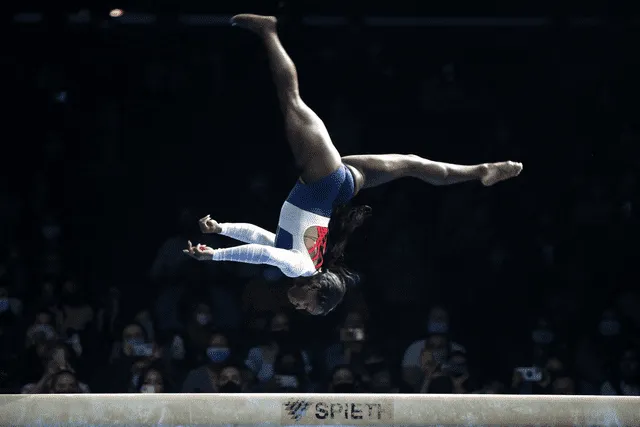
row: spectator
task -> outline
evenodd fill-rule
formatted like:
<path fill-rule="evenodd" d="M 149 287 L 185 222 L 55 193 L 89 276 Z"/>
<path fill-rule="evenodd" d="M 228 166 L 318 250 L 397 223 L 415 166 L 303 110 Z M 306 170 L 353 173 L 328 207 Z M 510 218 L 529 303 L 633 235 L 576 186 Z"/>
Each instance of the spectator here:
<path fill-rule="evenodd" d="M 70 384 L 77 384 L 79 392 L 87 393 L 91 392 L 86 384 L 77 382 L 76 377 L 76 372 L 72 365 L 73 357 L 72 351 L 64 344 L 59 343 L 50 347 L 43 356 L 43 361 L 45 364 L 45 368 L 40 378 L 37 382 L 25 384 L 22 388 L 21 393 L 26 394 L 36 394 L 45 393 L 51 389 L 52 381 L 55 379 L 61 381 L 60 390 Z M 59 380 L 57 377 L 60 373 L 69 374 L 73 377 L 72 381 L 67 377 L 62 376 Z"/>
<path fill-rule="evenodd" d="M 204 303 L 197 303 L 190 315 L 186 330 L 186 342 L 188 347 L 187 351 L 194 358 L 193 363 L 198 364 L 205 362 L 206 350 L 209 345 L 212 325 L 211 324 L 212 319 L 210 306 Z"/>
<path fill-rule="evenodd" d="M 89 393 L 88 387 L 82 388 L 73 371 L 66 370 L 62 370 L 52 375 L 48 389 L 49 394 L 66 394 Z"/>
<path fill-rule="evenodd" d="M 112 350 L 111 362 L 123 357 L 130 357 L 143 356 L 143 353 L 148 352 L 148 345 L 151 344 L 144 328 L 140 324 L 132 323 L 125 326 L 122 331 L 121 340 L 114 343 Z"/>
<path fill-rule="evenodd" d="M 156 365 L 152 364 L 141 372 L 138 389 L 138 393 L 162 393 L 171 392 L 167 379 L 160 368 Z"/>
<path fill-rule="evenodd" d="M 159 348 L 155 342 L 150 342 L 143 327 L 136 323 L 131 323 L 124 327 L 120 341 L 114 343 L 109 368 L 98 374 L 95 380 L 99 387 L 107 392 L 115 392 L 136 391 L 139 385 L 140 373 L 152 363 L 161 358 L 162 354 Z"/>
<path fill-rule="evenodd" d="M 331 393 L 354 393 L 358 391 L 358 382 L 355 374 L 347 365 L 341 365 L 335 367 L 331 375 L 331 381 L 328 390 Z"/>
<path fill-rule="evenodd" d="M 554 381 L 559 377 L 567 378 L 569 370 L 560 357 L 556 356 L 549 356 L 547 360 L 541 363 L 540 374 L 541 378 L 539 380 L 533 379 L 526 379 L 518 369 L 514 369 L 512 380 L 512 391 L 517 394 L 552 394 Z"/>
<path fill-rule="evenodd" d="M 186 392 L 213 393 L 217 392 L 218 376 L 223 365 L 232 359 L 232 353 L 228 339 L 224 334 L 215 332 L 210 334 L 209 345 L 205 352 L 207 362 L 203 365 L 189 372 L 182 386 L 182 392 Z"/>
<path fill-rule="evenodd" d="M 367 370 L 370 375 L 369 388 L 370 392 L 375 393 L 398 393 L 402 390 L 394 383 L 393 374 L 388 364 L 384 362 L 381 362 L 376 364 L 367 364 Z"/>
<path fill-rule="evenodd" d="M 574 379 L 568 375 L 560 375 L 553 381 L 551 389 L 552 394 L 559 395 L 573 395 L 577 394 L 576 392 L 575 383 Z"/>
<path fill-rule="evenodd" d="M 429 312 L 425 327 L 425 338 L 420 339 L 415 341 L 405 350 L 402 362 L 402 376 L 405 383 L 417 390 L 419 389 L 423 371 L 421 359 L 422 352 L 426 345 L 430 346 L 434 356 L 438 359 L 439 363 L 444 363 L 448 357 L 449 351 L 453 349 L 458 350 L 463 350 L 463 347 L 456 343 L 449 341 L 450 333 L 450 321 L 448 312 L 442 306 L 434 306 Z"/>
<path fill-rule="evenodd" d="M 274 374 L 274 365 L 281 351 L 296 351 L 300 352 L 304 364 L 304 368 L 306 375 L 310 373 L 312 369 L 309 356 L 306 352 L 300 349 L 291 333 L 288 314 L 281 312 L 274 315 L 271 319 L 269 325 L 269 339 L 267 343 L 263 345 L 254 347 L 249 350 L 246 361 L 246 365 L 260 383 L 265 383 L 271 380 Z"/>
<path fill-rule="evenodd" d="M 431 347 L 428 345 L 423 348 L 421 355 L 421 374 L 420 376 L 421 380 L 420 393 L 428 393 L 430 389 L 430 385 L 433 380 L 437 378 L 445 375 L 442 371 L 442 366 L 440 362 L 438 362 Z M 453 384 L 451 381 L 451 391 L 447 391 L 450 393 L 453 392 Z"/>
<path fill-rule="evenodd" d="M 75 280 L 69 279 L 63 285 L 60 305 L 60 309 L 57 321 L 59 326 L 60 333 L 64 336 L 70 336 L 69 330 L 78 331 L 82 331 L 86 328 L 88 324 L 94 320 L 94 311 L 88 301 L 85 291 Z"/>
<path fill-rule="evenodd" d="M 622 354 L 618 363 L 614 368 L 614 372 L 612 372 L 611 379 L 604 382 L 601 387 L 600 394 L 605 395 L 613 395 L 640 396 L 640 373 L 638 367 L 638 352 L 633 348 L 627 348 Z"/>
<path fill-rule="evenodd" d="M 58 337 L 55 328 L 55 321 L 53 313 L 46 310 L 40 310 L 35 313 L 35 318 L 33 324 L 28 327 L 26 334 L 25 348 L 28 349 L 40 342 L 53 341 Z"/>
<path fill-rule="evenodd" d="M 349 311 L 346 315 L 338 330 L 339 342 L 329 346 L 325 352 L 325 372 L 332 372 L 336 366 L 345 365 L 351 365 L 352 363 L 361 364 L 363 360 L 363 351 L 369 338 L 364 318 L 358 311 Z"/>
<path fill-rule="evenodd" d="M 575 354 L 575 364 L 577 371 L 586 382 L 596 386 L 605 382 L 611 366 L 617 365 L 618 357 L 624 346 L 624 330 L 618 316 L 617 312 L 610 309 L 604 310 L 594 330 L 584 332 L 586 332 L 578 344 Z"/>
<path fill-rule="evenodd" d="M 244 381 L 240 370 L 237 366 L 231 365 L 227 365 L 221 369 L 218 380 L 217 388 L 219 393 L 238 393 L 246 391 L 246 385 Z"/>
<path fill-rule="evenodd" d="M 460 351 L 450 353 L 450 355 L 445 370 L 452 379 L 454 388 L 454 393 L 462 394 L 467 393 L 471 393 L 476 390 L 477 387 L 474 379 L 470 374 L 466 354 Z"/>
<path fill-rule="evenodd" d="M 264 391 L 279 392 L 283 393 L 290 392 L 309 392 L 309 381 L 306 370 L 306 365 L 301 351 L 292 347 L 284 347 L 278 353 L 274 365 L 274 373 L 267 383 L 264 383 Z"/>

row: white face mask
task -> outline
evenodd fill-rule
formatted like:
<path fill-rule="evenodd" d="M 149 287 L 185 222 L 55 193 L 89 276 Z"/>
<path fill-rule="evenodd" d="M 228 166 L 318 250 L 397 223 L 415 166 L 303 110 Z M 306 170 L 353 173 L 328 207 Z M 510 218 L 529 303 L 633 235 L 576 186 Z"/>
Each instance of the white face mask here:
<path fill-rule="evenodd" d="M 154 385 L 143 385 L 140 390 L 141 393 L 156 393 L 156 390 Z"/>

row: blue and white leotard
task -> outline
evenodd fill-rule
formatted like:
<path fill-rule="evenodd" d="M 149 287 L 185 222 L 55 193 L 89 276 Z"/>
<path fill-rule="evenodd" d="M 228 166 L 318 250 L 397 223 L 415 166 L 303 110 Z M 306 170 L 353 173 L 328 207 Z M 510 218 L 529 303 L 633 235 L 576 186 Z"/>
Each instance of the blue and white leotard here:
<path fill-rule="evenodd" d="M 355 188 L 353 174 L 343 163 L 335 172 L 315 182 L 308 184 L 298 181 L 282 206 L 277 230 L 275 234 L 252 224 L 242 223 L 221 223 L 221 234 L 248 244 L 225 249 L 215 250 L 212 259 L 216 261 L 232 261 L 256 264 L 269 264 L 277 267 L 288 277 L 310 276 L 316 274 L 321 262 L 317 265 L 309 254 L 317 248 L 324 250 L 330 217 L 336 207 L 346 203 L 353 197 Z M 311 227 L 317 227 L 319 239 L 313 249 L 308 250 L 304 241 L 304 232 Z"/>

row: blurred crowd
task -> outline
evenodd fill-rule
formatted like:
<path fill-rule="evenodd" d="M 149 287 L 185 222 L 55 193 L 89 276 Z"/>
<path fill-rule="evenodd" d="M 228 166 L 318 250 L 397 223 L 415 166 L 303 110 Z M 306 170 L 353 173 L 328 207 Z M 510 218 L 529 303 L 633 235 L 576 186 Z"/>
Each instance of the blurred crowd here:
<path fill-rule="evenodd" d="M 637 325 L 613 308 L 604 311 L 595 327 L 572 340 L 558 334 L 549 318 L 541 317 L 531 332 L 528 358 L 519 366 L 512 366 L 510 378 L 488 375 L 473 360 L 477 357 L 456 339 L 447 310 L 439 306 L 429 309 L 421 336 L 404 348 L 389 349 L 383 338 L 371 333 L 365 314 L 357 310 L 347 310 L 333 334 L 335 338 L 325 345 L 305 344 L 286 310 L 255 317 L 235 333 L 220 327 L 209 303 L 192 300 L 185 306 L 179 327 L 171 327 L 170 310 L 177 310 L 178 300 L 159 301 L 150 309 L 142 308 L 132 316 L 125 315 L 120 292 L 113 287 L 100 305 L 92 303 L 83 287 L 69 278 L 57 289 L 54 283 L 45 281 L 30 305 L 11 295 L 6 288 L 0 288 L 2 393 L 205 393 L 224 392 L 448 393 L 583 394 L 622 395 L 640 395 L 637 344 Z M 638 312 L 637 300 L 620 303 Z M 505 341 L 505 348 L 486 348 L 484 352 L 509 351 Z"/>
<path fill-rule="evenodd" d="M 196 219 L 208 213 L 221 222 L 252 222 L 274 231 L 279 207 L 295 179 L 291 166 L 272 166 L 287 156 L 274 94 L 260 45 L 249 36 L 213 32 L 209 41 L 192 33 L 185 44 L 127 33 L 126 28 L 118 33 L 121 49 L 109 49 L 103 38 L 86 35 L 86 42 L 98 45 L 90 52 L 58 35 L 49 42 L 66 49 L 63 56 L 45 55 L 46 44 L 26 57 L 6 55 L 3 62 L 16 73 L 7 98 L 15 104 L 15 123 L 28 143 L 14 140 L 19 157 L 4 157 L 6 178 L 0 188 L 0 393 L 308 392 L 590 394 L 640 395 L 639 349 L 640 305 L 637 277 L 639 135 L 631 101 L 639 90 L 624 51 L 594 51 L 588 34 L 554 43 L 519 33 L 503 38 L 450 32 L 436 44 L 428 31 L 326 35 L 326 30 L 309 30 L 301 39 L 283 35 L 300 71 L 303 96 L 324 120 L 342 154 L 400 151 L 455 163 L 507 160 L 523 161 L 526 171 L 517 179 L 491 189 L 470 185 L 431 188 L 420 182 L 403 181 L 363 193 L 356 201 L 373 205 L 374 215 L 348 247 L 348 262 L 361 273 L 362 282 L 335 312 L 319 319 L 292 310 L 286 298 L 287 280 L 275 269 L 263 266 L 197 262 L 181 254 L 188 239 L 217 247 L 236 244 L 219 236 L 199 236 Z M 206 172 L 204 179 L 189 180 L 194 170 Z"/>

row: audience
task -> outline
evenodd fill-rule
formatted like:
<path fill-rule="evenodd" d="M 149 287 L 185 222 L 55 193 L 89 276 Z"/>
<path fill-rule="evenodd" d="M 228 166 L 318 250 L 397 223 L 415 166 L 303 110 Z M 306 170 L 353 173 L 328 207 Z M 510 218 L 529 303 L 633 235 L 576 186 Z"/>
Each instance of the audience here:
<path fill-rule="evenodd" d="M 327 70 L 345 69 L 345 55 L 300 54 L 296 60 L 308 84 L 310 104 L 331 122 L 338 147 L 366 145 L 366 152 L 409 152 L 444 161 L 470 163 L 508 159 L 523 161 L 526 169 L 518 179 L 488 190 L 469 184 L 437 189 L 414 180 L 367 190 L 358 198 L 374 207 L 374 217 L 351 240 L 345 256 L 363 279 L 328 316 L 314 317 L 293 310 L 285 295 L 290 280 L 271 267 L 233 263 L 199 263 L 181 254 L 188 239 L 217 246 L 237 244 L 224 236 L 201 236 L 195 219 L 207 213 L 223 221 L 249 221 L 274 231 L 278 207 L 295 178 L 293 167 L 279 165 L 265 172 L 286 147 L 273 148 L 279 121 L 264 100 L 273 88 L 264 84 L 267 74 L 250 54 L 237 65 L 217 64 L 219 73 L 209 73 L 207 59 L 197 58 L 205 73 L 193 73 L 193 81 L 174 79 L 168 60 L 158 60 L 158 81 L 141 80 L 145 58 L 126 61 L 127 92 L 92 89 L 117 87 L 103 76 L 82 80 L 79 72 L 59 77 L 47 60 L 28 57 L 33 73 L 18 66 L 21 59 L 3 61 L 21 76 L 21 83 L 7 89 L 18 99 L 30 99 L 28 133 L 24 137 L 26 174 L 0 186 L 0 393 L 235 393 L 244 392 L 592 394 L 640 396 L 639 348 L 640 300 L 635 285 L 638 231 L 637 183 L 639 135 L 624 97 L 632 81 L 600 82 L 598 62 L 580 59 L 503 64 L 481 54 L 470 63 L 438 56 L 414 60 L 394 53 L 405 39 L 391 33 L 349 61 L 366 61 L 366 74 L 343 88 Z M 263 74 L 240 89 L 222 78 L 244 67 Z M 169 62 L 190 64 L 196 53 L 185 49 Z M 53 97 L 64 79 L 69 85 L 69 103 Z M 233 173 L 246 177 L 247 193 L 238 194 Z M 263 114 L 247 114 L 247 92 Z M 221 89 L 214 106 L 202 87 Z M 61 168 L 54 151 L 75 154 Z M 179 221 L 168 219 L 167 206 L 180 207 Z M 350 52 L 347 44 L 326 46 L 328 51 Z M 530 47 L 547 56 L 548 44 Z M 69 133 L 49 128 L 60 122 Z M 201 206 L 181 207 L 184 199 Z M 137 112 L 124 120 L 127 107 Z M 325 82 L 339 85 L 324 92 Z"/>

